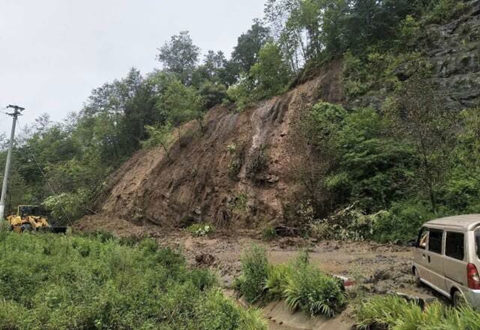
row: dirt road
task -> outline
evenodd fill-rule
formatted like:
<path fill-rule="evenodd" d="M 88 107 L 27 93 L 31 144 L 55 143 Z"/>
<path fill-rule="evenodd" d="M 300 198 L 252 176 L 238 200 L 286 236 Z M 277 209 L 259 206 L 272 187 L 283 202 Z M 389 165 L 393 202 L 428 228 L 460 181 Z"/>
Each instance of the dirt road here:
<path fill-rule="evenodd" d="M 334 275 L 341 275 L 347 277 L 355 282 L 355 289 L 365 294 L 384 294 L 390 292 L 400 292 L 429 299 L 433 298 L 431 290 L 417 287 L 411 274 L 412 260 L 412 248 L 393 245 L 385 245 L 369 242 L 316 241 L 299 238 L 279 238 L 270 242 L 262 241 L 255 232 L 246 231 L 234 234 L 220 232 L 208 237 L 193 237 L 185 231 L 177 230 L 165 231 L 156 226 L 139 228 L 127 222 L 121 223 L 124 225 L 109 226 L 107 221 L 102 227 L 95 221 L 95 228 L 112 231 L 121 236 L 142 235 L 155 238 L 161 245 L 181 250 L 186 257 L 189 264 L 195 267 L 206 267 L 217 273 L 223 287 L 227 292 L 231 287 L 235 278 L 241 274 L 241 255 L 246 248 L 254 244 L 265 247 L 270 262 L 275 264 L 290 262 L 303 250 L 309 251 L 310 262 L 325 272 Z M 270 320 L 270 329 L 349 329 L 353 323 L 348 310 L 338 318 L 333 320 L 312 319 L 300 314 L 292 315 L 283 304 L 276 302 L 262 308 L 265 316 Z M 80 230 L 89 230 L 91 226 L 84 222 Z"/>

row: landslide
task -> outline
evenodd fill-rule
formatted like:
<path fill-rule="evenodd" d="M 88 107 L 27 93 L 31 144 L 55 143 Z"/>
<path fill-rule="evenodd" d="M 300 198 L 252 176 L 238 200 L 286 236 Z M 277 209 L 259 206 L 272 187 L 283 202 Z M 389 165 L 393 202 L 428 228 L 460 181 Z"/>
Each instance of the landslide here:
<path fill-rule="evenodd" d="M 230 229 L 256 228 L 260 225 L 282 225 L 287 228 L 298 228 L 307 194 L 308 164 L 320 159 L 311 155 L 311 150 L 303 138 L 300 125 L 302 114 L 313 104 L 321 100 L 333 103 L 341 103 L 350 108 L 358 106 L 380 109 L 391 92 L 381 80 L 362 95 L 351 96 L 344 87 L 349 79 L 357 79 L 346 74 L 341 60 L 335 60 L 299 79 L 301 83 L 285 94 L 259 103 L 239 113 L 232 107 L 218 106 L 207 112 L 201 126 L 195 120 L 175 130 L 175 140 L 167 156 L 162 148 L 139 151 L 106 181 L 103 193 L 97 200 L 95 208 L 96 214 L 80 220 L 75 226 L 81 230 L 94 230 L 100 228 L 123 232 L 132 231 L 128 226 L 133 225 L 134 231 L 143 232 L 156 231 L 150 226 L 183 227 L 195 222 L 206 222 Z M 442 102 L 450 111 L 457 111 L 480 104 L 480 64 L 479 59 L 480 37 L 480 1 L 471 1 L 467 11 L 460 16 L 444 24 L 429 24 L 415 45 L 415 60 L 400 61 L 387 78 L 400 81 L 408 80 L 416 63 L 428 62 L 432 73 L 428 80 L 435 85 Z M 371 80 L 379 72 L 373 72 L 366 80 Z"/>
<path fill-rule="evenodd" d="M 186 124 L 174 132 L 175 140 L 167 155 L 162 148 L 139 151 L 109 178 L 102 196 L 98 198 L 96 208 L 97 214 L 77 222 L 77 228 L 84 230 L 108 219 L 115 224 L 122 224 L 126 221 L 139 225 L 155 224 L 167 227 L 183 227 L 195 222 L 208 222 L 223 227 L 255 227 L 260 223 L 284 224 L 288 210 L 294 206 L 302 189 L 297 180 L 298 172 L 308 153 L 306 145 L 301 142 L 299 126 L 302 111 L 321 99 L 335 103 L 341 102 L 343 97 L 341 80 L 342 66 L 341 61 L 334 61 L 320 71 L 315 78 L 300 85 L 285 94 L 257 104 L 241 112 L 237 112 L 232 107 L 218 106 L 207 112 L 202 125 L 195 121 Z"/>

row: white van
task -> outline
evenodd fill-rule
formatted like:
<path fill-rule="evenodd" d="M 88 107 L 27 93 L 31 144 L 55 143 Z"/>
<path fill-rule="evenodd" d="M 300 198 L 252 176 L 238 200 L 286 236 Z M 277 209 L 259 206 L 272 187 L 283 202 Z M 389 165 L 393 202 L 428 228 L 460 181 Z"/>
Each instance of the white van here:
<path fill-rule="evenodd" d="M 480 278 L 478 270 L 480 269 L 480 214 L 455 216 L 438 219 L 427 222 L 420 230 L 414 254 L 413 272 L 418 282 L 422 282 L 452 300 L 453 304 L 457 306 L 466 301 L 476 309 L 480 309 Z"/>

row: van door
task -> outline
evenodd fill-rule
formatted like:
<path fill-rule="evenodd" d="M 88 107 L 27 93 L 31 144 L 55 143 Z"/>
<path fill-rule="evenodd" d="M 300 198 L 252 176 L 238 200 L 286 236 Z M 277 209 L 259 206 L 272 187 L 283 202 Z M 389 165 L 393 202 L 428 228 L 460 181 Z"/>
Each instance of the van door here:
<path fill-rule="evenodd" d="M 466 274 L 467 264 L 465 252 L 465 235 L 463 232 L 459 232 L 447 231 L 445 241 L 445 248 L 444 271 L 447 282 L 450 282 L 446 290 L 449 292 L 452 285 L 451 281 L 455 283 L 463 286 L 467 286 L 467 276 Z"/>
<path fill-rule="evenodd" d="M 443 291 L 448 294 L 448 292 L 446 289 L 446 283 L 444 275 L 444 250 L 443 252 L 444 231 L 442 230 L 430 228 L 429 230 L 428 249 L 426 252 L 427 262 L 426 268 L 428 269 L 426 280 L 438 289 Z"/>
<path fill-rule="evenodd" d="M 424 279 L 428 281 L 427 268 L 426 270 L 427 264 L 427 255 L 426 253 L 428 242 L 429 231 L 427 227 L 422 227 L 418 235 L 417 243 L 414 252 L 414 260 L 416 264 L 418 273 L 421 279 Z"/>

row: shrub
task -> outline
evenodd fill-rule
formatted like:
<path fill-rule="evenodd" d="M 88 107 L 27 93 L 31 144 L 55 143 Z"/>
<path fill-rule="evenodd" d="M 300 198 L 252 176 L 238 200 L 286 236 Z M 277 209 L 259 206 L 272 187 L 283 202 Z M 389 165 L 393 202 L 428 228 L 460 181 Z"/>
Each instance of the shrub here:
<path fill-rule="evenodd" d="M 446 306 L 439 302 L 427 305 L 423 311 L 419 306 L 400 297 L 394 296 L 376 296 L 365 301 L 358 306 L 355 311 L 355 315 L 357 322 L 357 326 L 361 329 L 368 329 L 374 326 L 385 328 L 402 330 L 441 329 L 477 329 L 480 322 L 480 314 L 469 307 L 465 307 L 456 309 Z"/>
<path fill-rule="evenodd" d="M 169 122 L 164 125 L 160 126 L 146 126 L 145 128 L 149 137 L 149 138 L 141 143 L 143 148 L 150 149 L 156 147 L 160 145 L 164 150 L 167 155 L 171 145 L 173 138 L 172 133 L 173 127 Z"/>
<path fill-rule="evenodd" d="M 287 264 L 269 265 L 266 258 L 265 250 L 257 246 L 253 246 L 243 255 L 242 264 L 243 273 L 235 282 L 235 288 L 249 302 L 268 301 L 284 299 L 289 307 L 293 310 L 298 309 L 311 315 L 324 315 L 330 317 L 335 315 L 346 304 L 346 296 L 342 285 L 340 281 L 323 273 L 309 264 L 307 252 L 301 253 L 294 262 Z"/>
<path fill-rule="evenodd" d="M 267 290 L 268 300 L 281 300 L 284 296 L 285 290 L 287 286 L 289 278 L 291 275 L 292 269 L 291 265 L 279 264 L 281 265 L 270 265 L 268 269 L 268 276 L 265 287 Z"/>
<path fill-rule="evenodd" d="M 311 315 L 324 315 L 328 317 L 334 316 L 346 304 L 346 297 L 339 281 L 331 276 L 327 276 L 311 265 L 305 264 L 302 266 L 301 264 L 296 266 L 294 270 L 290 273 L 284 292 L 285 299 L 288 306 L 293 310 L 299 309 Z"/>
<path fill-rule="evenodd" d="M 67 193 L 62 193 L 58 195 L 54 195 L 47 197 L 43 203 L 44 207 L 51 212 L 52 217 L 60 224 L 69 224 L 86 214 L 87 210 L 87 204 L 89 201 L 90 196 L 88 191 L 84 189 L 75 192 Z"/>
<path fill-rule="evenodd" d="M 242 76 L 237 84 L 233 85 L 228 88 L 226 93 L 229 99 L 235 102 L 235 109 L 238 113 L 242 111 L 252 104 L 253 100 L 251 93 L 253 87 L 250 82 L 246 77 Z"/>
<path fill-rule="evenodd" d="M 402 202 L 394 203 L 391 208 L 378 219 L 373 226 L 373 237 L 376 241 L 383 242 L 391 242 L 404 243 L 415 239 L 419 229 L 425 222 L 440 216 L 431 212 L 426 203 L 422 203 L 422 201 L 406 201 Z"/>
<path fill-rule="evenodd" d="M 197 237 L 204 236 L 211 234 L 215 232 L 215 226 L 208 224 L 193 224 L 187 228 L 187 231 L 191 233 L 192 235 Z"/>
<path fill-rule="evenodd" d="M 265 287 L 268 275 L 268 263 L 265 249 L 255 245 L 245 251 L 242 257 L 242 275 L 235 280 L 234 286 L 238 293 L 244 296 L 248 303 L 254 303 L 260 300 L 263 296 L 265 291 Z"/>

